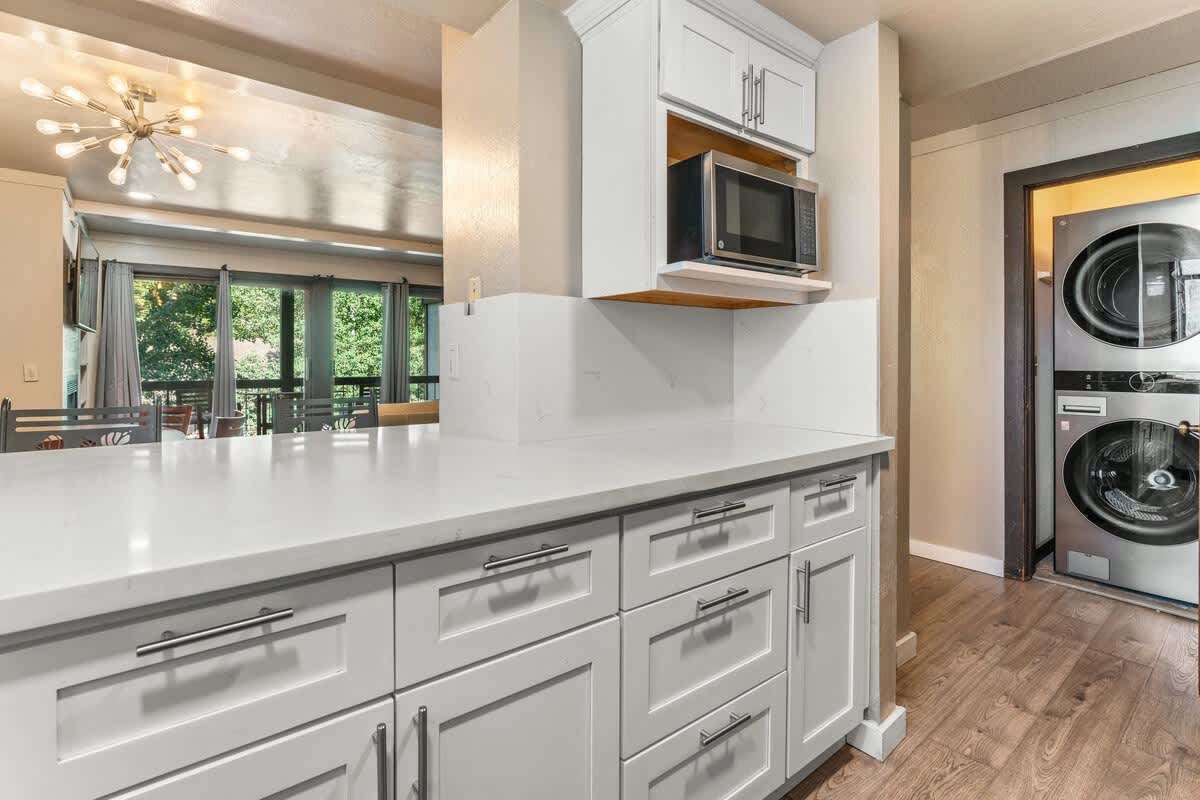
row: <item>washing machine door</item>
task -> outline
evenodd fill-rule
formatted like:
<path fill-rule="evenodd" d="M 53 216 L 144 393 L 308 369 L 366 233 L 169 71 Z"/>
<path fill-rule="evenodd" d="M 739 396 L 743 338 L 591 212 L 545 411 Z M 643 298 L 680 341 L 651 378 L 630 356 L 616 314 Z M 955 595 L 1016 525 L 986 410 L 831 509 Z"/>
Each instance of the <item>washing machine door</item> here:
<path fill-rule="evenodd" d="M 1123 420 L 1102 425 L 1081 436 L 1069 450 L 1064 461 L 1064 482 L 1067 493 L 1080 512 L 1102 529 L 1118 537 L 1141 544 L 1156 545 L 1175 545 L 1197 540 L 1199 463 L 1196 443 L 1172 425 L 1150 420 Z"/>
<path fill-rule="evenodd" d="M 1112 345 L 1133 348 L 1154 348 L 1177 343 L 1200 333 L 1200 231 L 1182 224 L 1148 223 L 1119 228 L 1096 239 L 1075 257 L 1063 276 L 1063 304 L 1070 318 L 1083 330 L 1095 338 Z"/>

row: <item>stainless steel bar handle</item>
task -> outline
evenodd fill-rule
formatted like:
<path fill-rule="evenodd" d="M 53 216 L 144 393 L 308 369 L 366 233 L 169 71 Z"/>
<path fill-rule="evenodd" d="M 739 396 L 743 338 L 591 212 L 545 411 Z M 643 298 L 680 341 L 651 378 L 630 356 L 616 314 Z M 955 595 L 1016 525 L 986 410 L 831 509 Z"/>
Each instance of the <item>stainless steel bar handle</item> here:
<path fill-rule="evenodd" d="M 731 713 L 729 723 L 711 734 L 703 730 L 700 731 L 700 743 L 701 747 L 706 747 L 714 743 L 727 736 L 746 723 L 751 719 L 751 714 L 745 714 L 739 715 Z"/>
<path fill-rule="evenodd" d="M 375 737 L 377 764 L 377 800 L 388 800 L 388 751 L 387 726 L 384 722 L 376 726 Z"/>
<path fill-rule="evenodd" d="M 1064 412 L 1075 413 L 1100 414 L 1102 410 L 1099 406 L 1062 405 L 1060 410 Z"/>
<path fill-rule="evenodd" d="M 705 611 L 722 604 L 727 603 L 744 596 L 748 595 L 751 590 L 747 587 L 737 589 L 731 588 L 722 596 L 708 600 L 698 599 L 697 606 L 699 611 Z"/>
<path fill-rule="evenodd" d="M 427 750 L 428 728 L 428 710 L 426 706 L 420 706 L 414 719 L 417 729 L 417 780 L 413 783 L 412 788 L 417 800 L 428 800 L 428 755 Z"/>
<path fill-rule="evenodd" d="M 759 99 L 757 117 L 758 124 L 761 125 L 765 124 L 765 67 L 760 69 L 760 75 L 757 84 L 759 91 Z"/>
<path fill-rule="evenodd" d="M 802 606 L 796 606 L 796 611 L 802 614 L 803 623 L 807 625 L 811 619 L 811 560 L 805 560 L 802 568 L 797 571 L 803 575 L 803 594 L 804 602 Z"/>
<path fill-rule="evenodd" d="M 186 634 L 176 635 L 169 631 L 164 632 L 163 638 L 158 641 L 140 645 L 136 649 L 136 656 L 141 657 L 177 647 L 290 618 L 294 615 L 294 609 L 290 608 L 274 611 L 264 608 L 258 615 Z"/>
<path fill-rule="evenodd" d="M 835 488 L 853 483 L 857 480 L 858 475 L 847 475 L 839 474 L 827 479 L 823 479 L 819 480 L 819 488 L 823 490 Z"/>
<path fill-rule="evenodd" d="M 522 563 L 544 557 L 562 554 L 569 551 L 569 545 L 561 545 L 555 546 L 543 545 L 538 550 L 503 558 L 492 556 L 482 565 L 483 569 L 489 570 Z"/>
<path fill-rule="evenodd" d="M 705 519 L 734 511 L 745 509 L 747 504 L 743 501 L 728 501 L 719 506 L 706 509 L 693 509 L 693 521 Z"/>
<path fill-rule="evenodd" d="M 749 65 L 749 71 L 743 71 L 741 88 L 742 92 L 742 101 L 743 105 L 741 118 L 743 126 L 746 125 L 752 114 L 748 89 L 750 78 L 753 72 L 753 65 Z"/>

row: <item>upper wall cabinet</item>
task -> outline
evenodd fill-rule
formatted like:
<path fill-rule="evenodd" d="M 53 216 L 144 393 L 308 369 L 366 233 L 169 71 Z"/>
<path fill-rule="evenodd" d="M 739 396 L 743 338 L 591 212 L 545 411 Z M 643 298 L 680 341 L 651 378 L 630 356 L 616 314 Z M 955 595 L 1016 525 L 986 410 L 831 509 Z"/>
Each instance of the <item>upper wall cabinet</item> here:
<path fill-rule="evenodd" d="M 690 0 L 661 0 L 660 91 L 663 97 L 810 154 L 815 146 L 815 71 L 803 61 L 784 54 Z"/>

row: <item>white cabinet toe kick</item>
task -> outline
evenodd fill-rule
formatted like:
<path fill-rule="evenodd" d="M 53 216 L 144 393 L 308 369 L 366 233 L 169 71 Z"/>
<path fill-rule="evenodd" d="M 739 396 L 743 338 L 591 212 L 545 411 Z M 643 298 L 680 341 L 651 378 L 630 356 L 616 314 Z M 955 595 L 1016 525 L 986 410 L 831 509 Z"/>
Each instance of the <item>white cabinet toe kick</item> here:
<path fill-rule="evenodd" d="M 0 741 L 8 797 L 70 800 L 219 797 L 228 800 L 334 796 L 354 800 L 643 800 L 765 800 L 805 775 L 844 742 L 884 758 L 903 735 L 903 714 L 873 720 L 879 682 L 872 630 L 879 611 L 874 455 L 807 471 L 542 528 L 334 574 L 176 603 L 181 610 L 132 612 L 0 649 Z"/>

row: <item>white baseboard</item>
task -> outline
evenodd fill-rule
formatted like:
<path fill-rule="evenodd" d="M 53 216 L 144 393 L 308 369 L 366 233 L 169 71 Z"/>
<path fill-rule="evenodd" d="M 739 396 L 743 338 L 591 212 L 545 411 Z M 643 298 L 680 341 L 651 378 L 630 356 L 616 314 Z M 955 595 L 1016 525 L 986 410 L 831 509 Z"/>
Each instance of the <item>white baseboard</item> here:
<path fill-rule="evenodd" d="M 917 655 L 917 635 L 915 631 L 910 631 L 896 641 L 896 666 L 899 667 Z"/>
<path fill-rule="evenodd" d="M 910 555 L 950 564 L 971 570 L 1000 577 L 1004 577 L 1004 567 L 1003 560 L 981 554 L 914 539 L 910 539 Z"/>
<path fill-rule="evenodd" d="M 879 722 L 865 720 L 847 736 L 846 743 L 879 761 L 884 761 L 906 736 L 906 711 L 904 707 L 897 706 L 887 718 Z"/>

